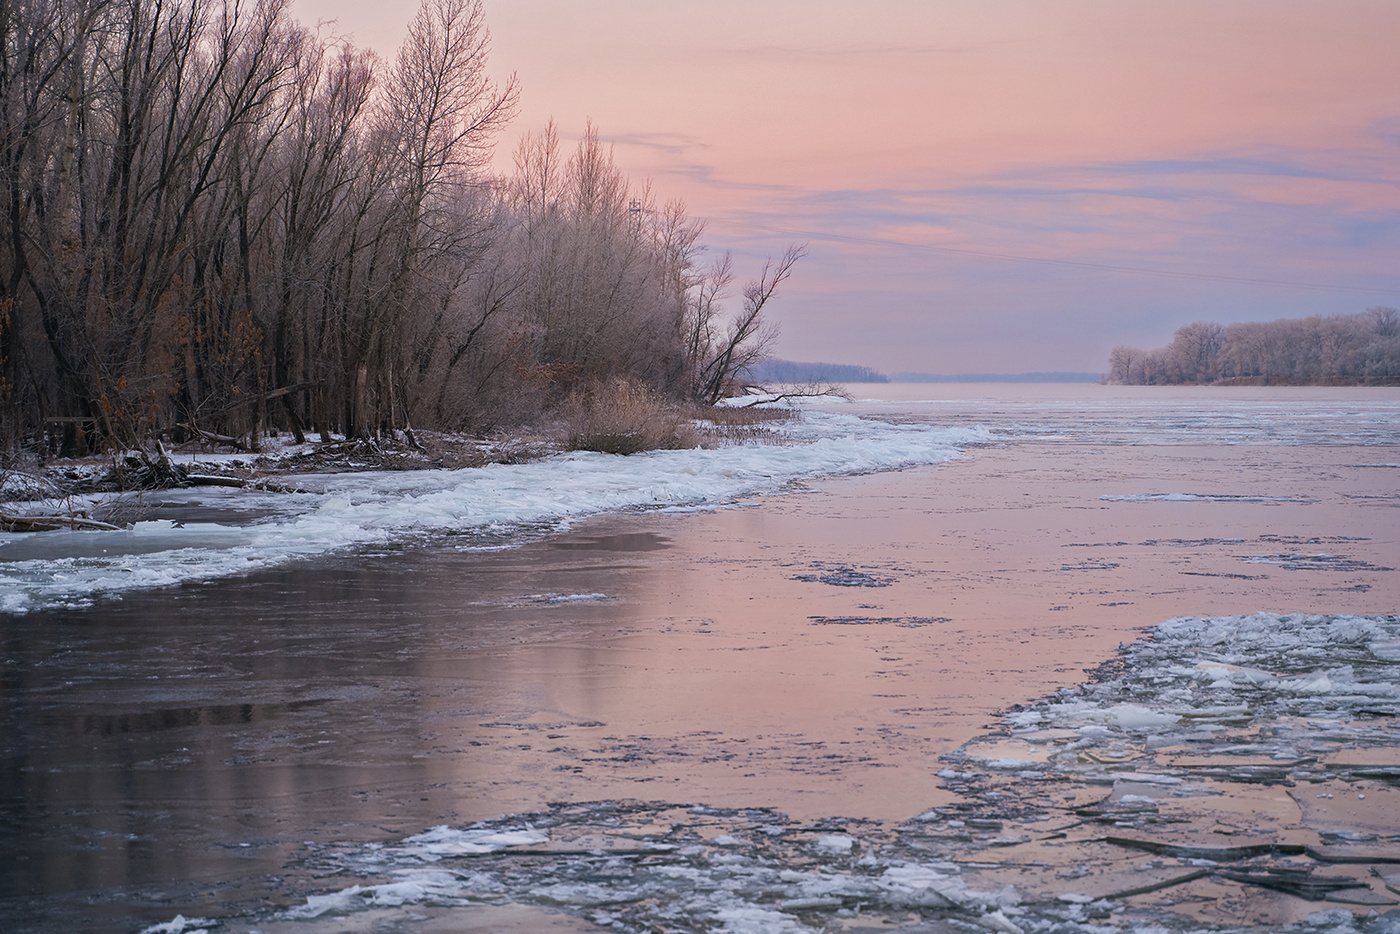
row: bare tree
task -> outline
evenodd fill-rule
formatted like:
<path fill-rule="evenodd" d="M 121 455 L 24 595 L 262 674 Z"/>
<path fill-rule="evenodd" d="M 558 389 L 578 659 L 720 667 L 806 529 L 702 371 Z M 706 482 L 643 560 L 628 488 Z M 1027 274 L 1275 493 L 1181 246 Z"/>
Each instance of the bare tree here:
<path fill-rule="evenodd" d="M 703 350 L 703 357 L 697 369 L 696 398 L 711 405 L 717 402 L 734 383 L 739 375 L 763 357 L 776 334 L 764 318 L 763 312 L 781 284 L 790 276 L 793 267 L 806 253 L 806 246 L 794 244 L 788 247 L 779 260 L 766 262 L 758 278 L 746 285 L 742 309 L 721 337 Z"/>
<path fill-rule="evenodd" d="M 1182 326 L 1176 331 L 1172 345 L 1182 371 L 1182 378 L 1189 382 L 1207 383 L 1217 378 L 1219 370 L 1219 355 L 1225 330 L 1221 325 L 1210 322 L 1196 322 Z"/>
<path fill-rule="evenodd" d="M 803 250 L 795 246 L 745 290 L 742 309 L 731 317 L 722 304 L 734 275 L 727 258 L 702 269 L 699 224 L 676 201 L 658 209 L 648 186 L 631 184 L 592 125 L 566 159 L 553 126 L 523 142 L 511 180 L 493 179 L 488 164 L 492 141 L 516 107 L 516 81 L 492 82 L 485 71 L 489 42 L 480 0 L 425 0 L 392 67 L 292 23 L 285 0 L 0 0 L 0 417 L 10 443 L 46 442 L 45 423 L 64 423 L 71 440 L 131 445 L 155 430 L 211 431 L 253 448 L 262 429 L 290 427 L 299 440 L 316 429 L 362 436 L 423 421 L 460 427 L 528 417 L 582 389 L 624 381 L 656 393 L 714 400 L 761 354 L 772 333 L 764 312 Z"/>
<path fill-rule="evenodd" d="M 1140 375 L 1133 370 L 1144 353 L 1140 349 L 1121 345 L 1116 347 L 1111 351 L 1108 370 L 1104 377 L 1104 382 L 1109 384 L 1128 385 L 1137 381 L 1135 377 Z"/>
<path fill-rule="evenodd" d="M 369 280 L 369 293 L 360 293 L 344 344 L 349 375 L 347 430 L 361 436 L 372 430 L 372 408 L 380 420 L 395 421 L 395 367 L 403 364 L 392 357 L 388 336 L 425 288 L 441 295 L 444 285 L 433 262 L 456 252 L 475 231 L 463 229 L 451 204 L 489 159 L 492 138 L 513 113 L 518 94 L 514 77 L 500 88 L 484 74 L 490 41 L 480 0 L 426 0 L 411 23 L 396 64 L 386 82 L 377 140 L 390 151 L 380 185 L 392 189 L 396 210 L 370 235 L 377 245 L 387 236 L 387 255 L 375 250 L 375 261 L 387 264 L 385 275 Z M 380 376 L 377 394 L 372 394 L 371 371 Z"/>

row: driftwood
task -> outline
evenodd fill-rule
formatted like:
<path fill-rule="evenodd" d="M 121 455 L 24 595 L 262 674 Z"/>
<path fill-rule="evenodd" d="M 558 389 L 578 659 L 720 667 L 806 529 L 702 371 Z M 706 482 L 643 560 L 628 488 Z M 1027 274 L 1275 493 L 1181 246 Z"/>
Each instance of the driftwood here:
<path fill-rule="evenodd" d="M 156 465 L 175 486 L 212 486 L 234 488 L 249 488 L 269 492 L 294 493 L 303 493 L 307 491 L 266 480 L 247 480 L 219 475 L 206 475 L 189 473 L 187 469 L 173 464 L 163 443 L 157 438 L 156 443 L 158 454 Z"/>
<path fill-rule="evenodd" d="M 833 385 L 818 385 L 798 388 L 789 391 L 778 393 L 764 393 L 753 400 L 742 404 L 733 404 L 728 407 L 739 409 L 749 408 L 759 405 L 775 403 L 783 400 L 803 398 L 819 398 L 825 396 L 833 396 L 845 399 L 849 401 L 851 397 L 849 393 L 839 386 Z"/>
<path fill-rule="evenodd" d="M 251 452 L 251 448 L 241 439 L 232 436 L 222 435 L 202 429 L 188 423 L 178 423 L 178 427 L 183 428 L 208 442 L 229 446 L 246 453 Z"/>
<path fill-rule="evenodd" d="M 174 464 L 162 443 L 157 441 L 157 457 L 152 459 L 128 457 L 126 466 L 115 466 L 103 481 L 115 481 L 124 489 L 165 489 L 174 487 L 211 486 L 281 493 L 304 493 L 308 491 L 267 480 L 252 480 L 216 475 L 192 474 L 184 467 Z M 16 533 L 70 530 L 109 531 L 120 530 L 121 526 L 90 518 L 85 513 L 32 515 L 0 512 L 0 531 Z"/>
<path fill-rule="evenodd" d="M 307 490 L 288 486 L 269 480 L 247 480 L 231 477 L 212 475 L 182 474 L 182 485 L 197 486 L 213 486 L 250 489 L 261 491 L 283 493 L 307 493 Z"/>
<path fill-rule="evenodd" d="M 0 513 L 0 529 L 10 532 L 40 532 L 66 529 L 75 530 L 93 530 L 110 531 L 121 530 L 119 526 L 82 516 L 40 515 L 15 515 Z"/>
<path fill-rule="evenodd" d="M 185 474 L 182 481 L 192 486 L 213 486 L 241 488 L 248 486 L 248 481 L 231 477 L 212 475 Z"/>

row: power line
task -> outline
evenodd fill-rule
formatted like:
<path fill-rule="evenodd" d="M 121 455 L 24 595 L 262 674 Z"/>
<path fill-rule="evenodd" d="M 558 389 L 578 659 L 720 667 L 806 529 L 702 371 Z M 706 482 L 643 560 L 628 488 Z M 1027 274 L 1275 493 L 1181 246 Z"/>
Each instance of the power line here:
<path fill-rule="evenodd" d="M 964 248 L 938 246 L 886 238 L 868 237 L 789 229 L 757 224 L 729 221 L 731 226 L 784 234 L 811 239 L 881 246 L 893 246 L 919 251 L 1104 271 L 1166 278 L 1236 284 L 1258 285 L 1319 291 L 1400 295 L 1400 290 L 1316 283 L 1164 270 L 1104 263 L 1036 257 Z"/>

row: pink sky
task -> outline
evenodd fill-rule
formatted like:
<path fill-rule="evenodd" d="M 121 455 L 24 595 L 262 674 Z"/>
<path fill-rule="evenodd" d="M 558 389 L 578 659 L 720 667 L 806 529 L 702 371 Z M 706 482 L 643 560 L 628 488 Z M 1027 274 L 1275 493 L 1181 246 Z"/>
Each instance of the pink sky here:
<path fill-rule="evenodd" d="M 567 140 L 592 120 L 634 180 L 651 179 L 658 199 L 684 198 L 694 216 L 706 218 L 711 250 L 732 250 L 742 273 L 796 239 L 811 248 L 774 311 L 782 326 L 778 356 L 931 372 L 1101 370 L 1113 345 L 1160 346 L 1180 324 L 1345 313 L 1400 303 L 1400 8 L 1394 0 L 1134 0 L 1003 0 L 675 2 L 671 0 L 484 0 L 493 40 L 492 73 L 518 75 L 522 92 L 520 115 L 499 143 L 498 164 L 505 170 L 518 137 L 554 118 Z M 414 5 L 297 0 L 293 12 L 306 23 L 337 17 L 339 31 L 389 57 L 397 47 Z"/>

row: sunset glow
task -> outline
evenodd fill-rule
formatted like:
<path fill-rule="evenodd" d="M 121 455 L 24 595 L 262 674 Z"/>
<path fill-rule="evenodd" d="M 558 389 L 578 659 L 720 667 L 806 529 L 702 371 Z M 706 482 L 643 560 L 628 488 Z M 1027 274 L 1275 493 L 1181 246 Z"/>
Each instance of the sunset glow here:
<path fill-rule="evenodd" d="M 498 147 L 496 167 L 509 172 L 516 138 L 555 119 L 567 141 L 592 119 L 629 175 L 652 181 L 658 200 L 684 199 L 692 214 L 707 219 L 710 249 L 733 251 L 743 274 L 794 240 L 810 241 L 810 252 L 774 310 L 782 325 L 779 356 L 936 372 L 1102 369 L 1113 344 L 1160 345 L 1183 323 L 1354 313 L 1372 305 L 1400 305 L 1400 58 L 1400 6 L 1390 2 L 1033 2 L 715 3 L 707 4 L 496 0 L 485 7 L 493 37 L 492 72 L 519 75 L 521 111 Z M 293 12 L 306 23 L 336 17 L 336 31 L 392 57 L 412 7 L 298 0 Z"/>

